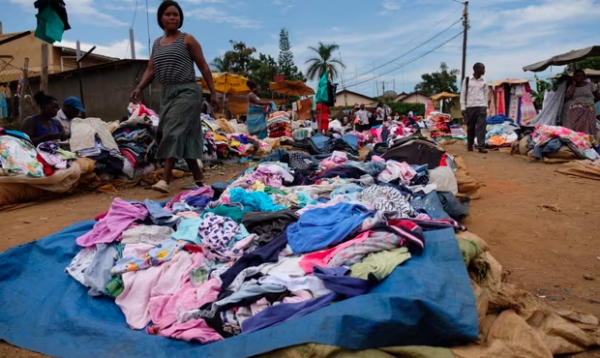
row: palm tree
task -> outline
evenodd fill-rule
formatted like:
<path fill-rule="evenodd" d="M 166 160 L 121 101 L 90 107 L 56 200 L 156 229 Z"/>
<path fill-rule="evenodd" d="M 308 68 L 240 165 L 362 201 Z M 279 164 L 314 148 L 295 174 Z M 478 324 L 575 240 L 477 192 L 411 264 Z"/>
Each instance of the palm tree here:
<path fill-rule="evenodd" d="M 231 70 L 231 63 L 223 58 L 216 56 L 210 64 L 211 70 L 215 72 L 230 72 Z"/>
<path fill-rule="evenodd" d="M 320 78 L 328 70 L 333 79 L 338 76 L 338 69 L 336 65 L 346 68 L 346 67 L 340 58 L 334 58 L 333 56 L 335 51 L 339 49 L 339 45 L 335 44 L 326 44 L 319 42 L 318 48 L 312 47 L 308 47 L 319 55 L 307 60 L 305 63 L 310 65 L 307 71 L 307 78 L 312 80 Z"/>

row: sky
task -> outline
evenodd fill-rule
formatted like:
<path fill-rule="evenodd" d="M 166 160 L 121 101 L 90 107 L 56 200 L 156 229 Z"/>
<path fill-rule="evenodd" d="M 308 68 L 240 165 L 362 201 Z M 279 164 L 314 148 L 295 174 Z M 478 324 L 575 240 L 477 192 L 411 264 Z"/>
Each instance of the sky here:
<path fill-rule="evenodd" d="M 339 44 L 339 55 L 346 66 L 335 82 L 348 89 L 369 96 L 381 95 L 383 88 L 399 92 L 412 92 L 424 73 L 438 71 L 441 62 L 446 62 L 450 68 L 460 69 L 462 58 L 462 26 L 460 21 L 463 5 L 455 0 L 258 0 L 251 1 L 228 0 L 179 0 L 185 15 L 183 30 L 195 36 L 202 46 L 205 56 L 209 61 L 231 49 L 230 40 L 241 41 L 263 53 L 277 57 L 279 50 L 279 33 L 282 26 L 288 30 L 295 62 L 302 71 L 306 69 L 305 61 L 313 55 L 308 46 L 317 46 L 319 42 Z M 491 81 L 507 78 L 534 78 L 531 72 L 523 72 L 522 67 L 571 50 L 596 45 L 600 35 L 600 0 L 471 0 L 469 6 L 470 27 L 468 32 L 467 69 L 468 74 L 476 61 L 486 64 L 486 80 Z M 156 13 L 160 0 L 148 0 L 148 12 L 145 0 L 65 0 L 72 30 L 65 31 L 61 45 L 75 48 L 75 41 L 80 40 L 84 50 L 97 45 L 96 53 L 121 58 L 130 58 L 128 28 L 134 28 L 137 58 L 149 58 L 149 42 L 163 34 L 157 24 Z M 0 17 L 5 33 L 34 29 L 36 24 L 33 0 L 2 0 L 3 11 Z M 543 80 L 563 70 L 559 66 L 538 74 Z"/>

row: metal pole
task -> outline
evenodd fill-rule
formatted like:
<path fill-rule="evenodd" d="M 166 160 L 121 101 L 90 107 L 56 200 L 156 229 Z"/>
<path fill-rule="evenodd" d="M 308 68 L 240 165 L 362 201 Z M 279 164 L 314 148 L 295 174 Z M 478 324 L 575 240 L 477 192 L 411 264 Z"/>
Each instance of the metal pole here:
<path fill-rule="evenodd" d="M 130 26 L 129 31 L 130 48 L 131 54 L 131 59 L 136 59 L 135 45 L 134 38 L 134 30 Z"/>
<path fill-rule="evenodd" d="M 81 57 L 81 53 L 80 42 L 78 39 L 76 42 L 76 58 L 78 66 L 78 68 L 80 68 L 79 61 Z"/>
<path fill-rule="evenodd" d="M 462 66 L 461 75 L 462 79 L 461 84 L 466 76 L 466 64 L 467 50 L 468 28 L 469 28 L 468 9 L 469 1 L 464 2 L 463 23 L 464 30 L 463 31 L 463 35 L 462 58 Z"/>

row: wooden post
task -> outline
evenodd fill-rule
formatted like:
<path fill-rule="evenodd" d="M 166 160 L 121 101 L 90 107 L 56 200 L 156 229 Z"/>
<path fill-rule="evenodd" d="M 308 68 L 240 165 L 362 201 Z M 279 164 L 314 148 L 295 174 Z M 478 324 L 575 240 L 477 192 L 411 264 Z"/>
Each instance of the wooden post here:
<path fill-rule="evenodd" d="M 39 90 L 47 93 L 48 89 L 48 52 L 49 52 L 48 48 L 48 44 L 45 43 L 41 45 L 41 69 L 40 86 Z"/>
<path fill-rule="evenodd" d="M 26 89 L 28 85 L 28 73 L 29 59 L 27 56 L 24 60 L 24 64 L 22 72 L 23 72 L 23 82 L 19 96 L 19 123 L 25 118 L 24 115 L 24 107 L 25 103 L 24 98 L 26 93 Z"/>

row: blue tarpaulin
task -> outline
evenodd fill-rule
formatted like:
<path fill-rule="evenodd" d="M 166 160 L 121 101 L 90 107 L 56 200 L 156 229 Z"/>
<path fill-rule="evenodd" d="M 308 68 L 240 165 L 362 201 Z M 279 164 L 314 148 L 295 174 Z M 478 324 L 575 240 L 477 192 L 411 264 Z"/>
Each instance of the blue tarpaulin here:
<path fill-rule="evenodd" d="M 8 250 L 0 255 L 0 338 L 13 345 L 54 356 L 67 357 L 162 357 L 170 355 L 181 357 L 241 357 L 254 355 L 289 346 L 312 342 L 356 349 L 406 345 L 451 346 L 476 339 L 478 334 L 478 323 L 474 296 L 460 251 L 452 230 L 448 229 L 426 233 L 426 248 L 422 256 L 415 256 L 397 269 L 385 280 L 365 295 L 339 302 L 299 319 L 249 334 L 244 334 L 212 344 L 202 345 L 153 336 L 129 329 L 119 308 L 112 299 L 91 297 L 83 286 L 66 274 L 64 270 L 79 250 L 74 240 L 92 228 L 94 221 L 85 221 L 46 238 Z M 438 198 L 430 195 L 418 205 L 441 216 Z"/>

